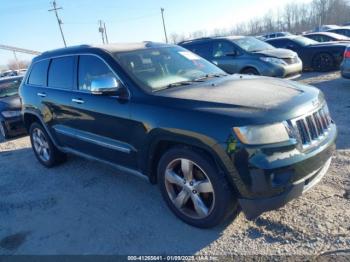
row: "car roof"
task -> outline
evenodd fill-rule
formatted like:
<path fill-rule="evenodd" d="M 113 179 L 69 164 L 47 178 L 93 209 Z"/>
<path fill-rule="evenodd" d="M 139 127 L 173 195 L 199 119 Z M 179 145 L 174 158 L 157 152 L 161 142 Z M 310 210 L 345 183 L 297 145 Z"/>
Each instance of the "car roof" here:
<path fill-rule="evenodd" d="M 306 36 L 309 35 L 324 35 L 333 37 L 338 38 L 347 38 L 346 36 L 332 32 L 325 31 L 327 32 L 315 32 L 304 34 L 302 34 Z"/>
<path fill-rule="evenodd" d="M 23 78 L 25 76 L 21 75 L 23 76 L 16 76 L 2 77 L 0 79 L 0 83 L 3 82 L 7 82 L 13 80 L 18 80 Z"/>
<path fill-rule="evenodd" d="M 326 31 L 330 31 L 342 29 L 350 30 L 350 26 L 338 26 L 340 27 L 330 29 Z"/>
<path fill-rule="evenodd" d="M 158 43 L 149 41 L 143 41 L 145 42 L 127 43 L 118 43 L 99 45 L 83 45 L 73 46 L 47 51 L 34 58 L 33 61 L 35 61 L 47 58 L 66 55 L 77 54 L 85 52 L 93 52 L 99 49 L 111 53 L 126 52 L 151 48 L 157 48 L 161 47 L 174 46 L 174 45 L 162 43 Z"/>
<path fill-rule="evenodd" d="M 244 36 L 236 35 L 233 35 L 229 36 L 222 36 L 210 37 L 206 37 L 191 39 L 182 41 L 177 44 L 183 45 L 181 44 L 188 44 L 200 42 L 206 42 L 214 40 L 222 39 L 233 40 L 239 39 L 247 37 L 252 37 L 250 36 Z"/>

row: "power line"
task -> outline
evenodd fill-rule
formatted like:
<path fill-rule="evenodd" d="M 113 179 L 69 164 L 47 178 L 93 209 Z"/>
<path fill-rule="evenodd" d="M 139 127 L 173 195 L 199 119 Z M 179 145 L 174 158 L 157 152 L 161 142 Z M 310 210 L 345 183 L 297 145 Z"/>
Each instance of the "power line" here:
<path fill-rule="evenodd" d="M 164 8 L 161 8 L 161 13 L 163 25 L 164 32 L 166 43 L 168 43 L 168 39 L 166 29 L 164 18 L 164 13 L 163 15 L 164 11 Z"/>
<path fill-rule="evenodd" d="M 63 32 L 62 28 L 62 24 L 63 24 L 61 19 L 58 17 L 58 13 L 57 10 L 61 10 L 64 8 L 60 7 L 58 7 L 56 6 L 56 2 L 55 0 L 52 2 L 53 8 L 48 10 L 49 11 L 55 11 L 55 13 L 59 27 L 61 34 L 64 44 L 65 47 L 67 47 L 65 38 Z"/>

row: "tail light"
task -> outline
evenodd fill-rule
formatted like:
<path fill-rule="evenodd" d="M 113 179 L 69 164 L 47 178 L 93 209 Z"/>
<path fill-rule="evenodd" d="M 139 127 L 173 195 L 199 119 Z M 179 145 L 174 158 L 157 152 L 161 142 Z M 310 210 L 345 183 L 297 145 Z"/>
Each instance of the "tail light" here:
<path fill-rule="evenodd" d="M 350 48 L 347 48 L 344 53 L 344 58 L 350 58 Z"/>

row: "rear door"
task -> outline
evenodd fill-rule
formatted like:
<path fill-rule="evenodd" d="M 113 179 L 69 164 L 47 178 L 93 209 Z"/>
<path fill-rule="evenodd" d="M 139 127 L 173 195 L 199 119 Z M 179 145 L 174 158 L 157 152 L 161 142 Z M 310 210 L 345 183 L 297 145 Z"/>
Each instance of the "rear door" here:
<path fill-rule="evenodd" d="M 47 87 L 43 92 L 42 99 L 44 118 L 51 119 L 47 124 L 55 135 L 59 144 L 66 147 L 73 147 L 75 144 L 75 140 L 70 136 L 64 133 L 56 132 L 58 126 L 70 126 L 75 120 L 71 113 L 72 109 L 71 94 L 76 82 L 75 76 L 76 72 L 77 56 L 69 55 L 51 59 L 48 71 L 48 78 Z"/>

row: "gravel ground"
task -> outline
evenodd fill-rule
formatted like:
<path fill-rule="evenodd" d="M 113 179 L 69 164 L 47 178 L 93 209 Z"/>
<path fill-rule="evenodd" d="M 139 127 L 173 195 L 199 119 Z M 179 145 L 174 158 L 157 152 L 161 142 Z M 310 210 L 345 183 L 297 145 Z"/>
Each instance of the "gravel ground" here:
<path fill-rule="evenodd" d="M 72 156 L 67 163 L 53 169 L 46 169 L 37 162 L 31 150 L 28 137 L 19 138 L 0 144 L 0 254 L 122 254 L 126 255 L 147 254 L 260 255 L 310 255 L 315 256 L 326 252 L 341 251 L 350 255 L 350 131 L 348 117 L 350 113 L 350 81 L 341 79 L 338 72 L 325 74 L 307 73 L 298 81 L 312 84 L 324 91 L 333 117 L 337 123 L 339 129 L 338 148 L 329 172 L 320 183 L 301 197 L 291 202 L 277 211 L 267 212 L 254 221 L 247 221 L 242 213 L 233 222 L 208 230 L 197 229 L 183 223 L 172 215 L 163 201 L 157 187 L 151 185 L 144 179 L 119 173 L 107 166 Z"/>

